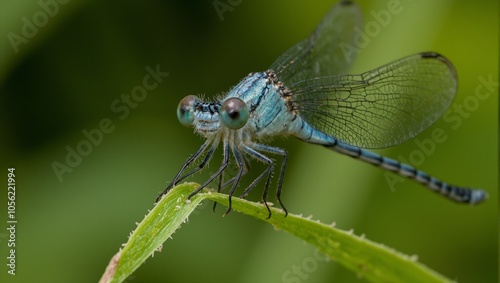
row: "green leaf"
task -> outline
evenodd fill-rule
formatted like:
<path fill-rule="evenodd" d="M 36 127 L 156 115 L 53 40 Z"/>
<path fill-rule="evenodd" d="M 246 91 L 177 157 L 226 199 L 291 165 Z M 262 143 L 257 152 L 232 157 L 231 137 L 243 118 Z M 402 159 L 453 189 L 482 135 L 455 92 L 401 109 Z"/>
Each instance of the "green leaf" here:
<path fill-rule="evenodd" d="M 340 230 L 331 226 L 296 215 L 290 213 L 286 218 L 283 210 L 272 208 L 272 217 L 268 219 L 268 211 L 263 204 L 251 202 L 235 197 L 232 201 L 232 207 L 235 211 L 255 217 L 271 224 L 277 228 L 288 232 L 310 243 L 320 251 L 360 276 L 374 282 L 453 282 L 418 262 L 415 258 L 400 253 L 383 245 L 372 242 L 351 232 Z M 151 255 L 156 251 L 161 249 L 162 244 L 184 223 L 200 202 L 204 200 L 212 200 L 227 206 L 229 196 L 211 191 L 204 190 L 187 201 L 187 196 L 200 185 L 193 183 L 185 183 L 174 188 L 155 206 L 133 232 L 124 248 L 115 255 L 110 262 L 100 282 L 122 282 L 130 275 Z"/>

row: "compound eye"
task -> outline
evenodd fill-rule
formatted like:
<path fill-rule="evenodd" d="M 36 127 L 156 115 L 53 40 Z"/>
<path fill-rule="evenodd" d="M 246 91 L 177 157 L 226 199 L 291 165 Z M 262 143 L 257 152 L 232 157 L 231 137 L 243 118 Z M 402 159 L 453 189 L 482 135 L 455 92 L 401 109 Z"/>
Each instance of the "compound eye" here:
<path fill-rule="evenodd" d="M 193 126 L 194 118 L 194 105 L 198 97 L 191 95 L 184 97 L 180 102 L 177 109 L 177 116 L 180 123 L 184 126 L 188 127 Z"/>
<path fill-rule="evenodd" d="M 227 127 L 234 130 L 239 129 L 246 125 L 249 117 L 249 111 L 247 106 L 245 102 L 238 98 L 233 97 L 226 100 L 222 105 L 220 111 L 220 117 L 223 124 Z"/>

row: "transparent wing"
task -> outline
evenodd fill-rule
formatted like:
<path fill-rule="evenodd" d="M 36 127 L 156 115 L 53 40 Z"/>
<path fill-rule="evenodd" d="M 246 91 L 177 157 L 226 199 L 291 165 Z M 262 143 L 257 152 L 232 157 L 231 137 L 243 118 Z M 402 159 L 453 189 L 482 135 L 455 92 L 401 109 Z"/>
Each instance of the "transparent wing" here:
<path fill-rule="evenodd" d="M 457 80 L 455 71 L 451 63 L 447 59 L 436 53 L 423 53 L 404 58 L 394 62 L 359 75 L 342 75 L 313 78 L 300 81 L 288 86 L 291 92 L 294 105 L 304 119 L 319 130 L 331 135 L 346 143 L 365 148 L 383 148 L 401 143 L 415 136 L 433 123 L 446 111 L 454 97 L 457 89 Z"/>
<path fill-rule="evenodd" d="M 310 36 L 289 49 L 283 54 L 271 65 L 270 69 L 276 73 L 279 79 L 287 85 L 302 80 L 313 77 L 340 74 L 344 74 L 348 72 L 349 67 L 354 59 L 355 55 L 352 51 L 353 44 L 356 26 L 361 28 L 362 22 L 362 15 L 357 5 L 351 1 L 341 1 L 332 8 Z"/>

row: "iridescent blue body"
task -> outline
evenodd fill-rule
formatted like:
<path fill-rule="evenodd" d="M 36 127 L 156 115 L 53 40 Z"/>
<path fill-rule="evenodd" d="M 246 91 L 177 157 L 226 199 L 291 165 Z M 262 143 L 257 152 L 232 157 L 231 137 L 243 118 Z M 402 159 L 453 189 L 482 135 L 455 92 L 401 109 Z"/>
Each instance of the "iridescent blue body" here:
<path fill-rule="evenodd" d="M 353 41 L 355 27 L 360 25 L 360 13 L 353 1 L 342 1 L 333 8 L 309 38 L 297 44 L 278 58 L 268 71 L 251 73 L 232 89 L 219 101 L 205 102 L 194 96 L 187 96 L 180 102 L 177 115 L 182 125 L 191 126 L 207 140 L 194 155 L 189 158 L 167 188 L 158 199 L 180 181 L 204 168 L 222 141 L 223 157 L 221 167 L 189 197 L 194 195 L 215 179 L 219 177 L 219 189 L 231 185 L 229 201 L 235 191 L 241 178 L 250 168 L 248 157 L 264 162 L 269 166 L 243 191 L 242 197 L 246 196 L 263 178 L 267 176 L 262 199 L 267 207 L 266 198 L 275 162 L 265 154 L 274 154 L 284 156 L 278 181 L 277 200 L 286 212 L 280 198 L 287 158 L 287 151 L 262 143 L 272 136 L 293 136 L 308 143 L 317 144 L 375 165 L 412 179 L 447 198 L 462 203 L 477 204 L 488 197 L 483 190 L 458 187 L 441 181 L 411 166 L 377 154 L 363 148 L 381 148 L 398 144 L 413 137 L 436 121 L 450 105 L 457 88 L 456 72 L 451 63 L 438 53 L 427 52 L 407 57 L 359 75 L 344 75 L 350 64 L 342 45 Z M 237 175 L 224 183 L 223 173 L 229 164 L 231 153 L 238 170 Z M 206 157 L 190 172 L 183 172 L 202 155 Z"/>
<path fill-rule="evenodd" d="M 246 143 L 258 140 L 264 140 L 274 136 L 282 136 L 291 135 L 308 142 L 326 145 L 330 145 L 335 143 L 335 138 L 322 132 L 317 130 L 301 118 L 297 111 L 294 111 L 290 93 L 276 77 L 272 70 L 264 72 L 251 73 L 230 91 L 222 101 L 235 97 L 242 99 L 250 109 L 250 118 L 244 127 L 233 131 L 237 140 Z M 209 139 L 220 130 L 223 128 L 219 121 L 217 112 L 205 111 L 195 111 L 195 119 L 193 123 L 196 132 L 202 134 L 205 138 Z M 207 108 L 210 105 L 199 101 L 201 110 L 204 104 Z"/>

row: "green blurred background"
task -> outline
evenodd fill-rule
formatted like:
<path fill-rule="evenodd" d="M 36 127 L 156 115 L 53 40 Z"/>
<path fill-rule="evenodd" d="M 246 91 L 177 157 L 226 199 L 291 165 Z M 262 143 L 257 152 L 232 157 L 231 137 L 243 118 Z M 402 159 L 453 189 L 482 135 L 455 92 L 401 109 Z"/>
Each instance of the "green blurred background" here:
<path fill-rule="evenodd" d="M 1 97 L 0 152 L 3 184 L 7 183 L 7 167 L 16 167 L 17 197 L 17 276 L 7 275 L 6 262 L 7 249 L 5 229 L 0 230 L 0 282 L 97 282 L 110 259 L 144 215 L 189 155 L 199 147 L 203 140 L 178 123 L 175 113 L 179 99 L 188 94 L 213 95 L 227 91 L 249 72 L 265 70 L 281 53 L 309 34 L 336 1 L 105 1 L 71 1 L 59 4 L 56 12 L 44 19 L 42 6 L 37 1 L 6 1 L 0 2 L 0 93 Z M 476 207 L 458 205 L 437 196 L 411 181 L 399 182 L 392 191 L 382 170 L 350 158 L 291 139 L 277 139 L 271 144 L 288 149 L 289 160 L 282 198 L 291 213 L 311 215 L 325 223 L 336 222 L 337 226 L 419 258 L 425 264 L 458 282 L 498 282 L 498 215 L 497 211 L 498 169 L 498 87 L 481 88 L 490 97 L 479 100 L 474 96 L 483 79 L 498 81 L 498 1 L 430 1 L 401 1 L 402 10 L 362 49 L 353 72 L 361 72 L 413 53 L 432 50 L 442 53 L 452 61 L 458 70 L 459 91 L 453 105 L 469 107 L 461 115 L 458 109 L 449 114 L 453 122 L 442 120 L 415 138 L 421 141 L 432 137 L 432 129 L 441 128 L 448 136 L 418 167 L 451 183 L 484 188 L 491 194 L 488 202 Z M 163 251 L 147 261 L 127 282 L 366 282 L 337 263 L 314 260 L 314 249 L 300 240 L 249 217 L 233 213 L 222 219 L 223 208 L 212 214 L 211 203 L 205 203 L 164 246 Z M 114 130 L 103 137 L 70 173 L 63 173 L 61 182 L 52 168 L 53 162 L 66 163 L 67 146 L 75 149 L 85 138 L 81 131 L 95 129 L 103 119 L 111 119 Z M 170 74 L 121 119 L 111 105 L 143 82 L 147 66 L 154 68 Z M 376 151 L 392 157 L 408 159 L 420 150 L 413 140 L 394 148 Z M 358 1 L 365 15 L 365 23 L 374 20 L 370 13 L 387 9 L 388 1 Z M 40 25 L 37 31 L 25 29 L 31 37 L 15 46 L 9 41 L 13 33 L 23 36 L 24 18 Z M 0 227 L 7 226 L 6 189 L 1 189 Z M 190 180 L 201 182 L 218 167 L 216 163 Z M 221 14 L 214 8 L 214 2 L 235 6 Z M 263 166 L 254 162 L 254 171 L 246 179 L 250 181 Z M 294 266 L 302 267 L 302 277 L 293 274 Z M 260 188 L 249 198 L 259 200 Z"/>

